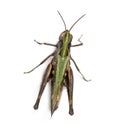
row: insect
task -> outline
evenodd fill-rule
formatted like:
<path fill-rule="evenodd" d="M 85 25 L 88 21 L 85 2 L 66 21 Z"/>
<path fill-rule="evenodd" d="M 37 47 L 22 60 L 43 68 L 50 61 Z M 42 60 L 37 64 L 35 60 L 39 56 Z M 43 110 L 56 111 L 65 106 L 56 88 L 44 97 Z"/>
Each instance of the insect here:
<path fill-rule="evenodd" d="M 78 21 L 85 16 L 85 14 L 80 17 L 71 27 L 70 29 L 66 29 L 66 25 L 64 20 L 62 16 L 59 11 L 57 11 L 61 18 L 64 24 L 65 30 L 60 34 L 58 43 L 56 45 L 48 43 L 41 43 L 35 40 L 35 42 L 41 45 L 42 44 L 51 46 L 56 47 L 56 50 L 51 54 L 47 57 L 39 64 L 31 70 L 27 72 L 23 72 L 25 73 L 29 73 L 36 69 L 37 68 L 46 61 L 49 57 L 53 57 L 50 64 L 49 63 L 44 74 L 43 78 L 38 95 L 37 99 L 34 106 L 34 109 L 38 109 L 39 103 L 44 90 L 48 81 L 51 81 L 51 116 L 58 107 L 61 95 L 63 88 L 63 86 L 66 86 L 68 94 L 69 108 L 69 114 L 72 115 L 74 114 L 73 105 L 73 72 L 70 65 L 70 60 L 72 60 L 79 73 L 81 74 L 82 78 L 86 81 L 88 81 L 80 71 L 80 70 L 77 65 L 73 58 L 71 56 L 70 52 L 70 48 L 73 47 L 81 46 L 83 44 L 79 39 L 80 43 L 75 45 L 71 45 L 71 42 L 73 37 L 71 33 L 70 32 L 71 30 Z"/>

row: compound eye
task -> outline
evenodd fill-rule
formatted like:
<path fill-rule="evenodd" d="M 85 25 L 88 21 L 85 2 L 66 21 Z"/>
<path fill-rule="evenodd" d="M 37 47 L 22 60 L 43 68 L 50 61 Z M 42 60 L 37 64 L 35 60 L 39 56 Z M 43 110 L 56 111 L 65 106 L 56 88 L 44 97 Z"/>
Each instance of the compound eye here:
<path fill-rule="evenodd" d="M 62 33 L 61 36 L 61 38 L 64 38 L 65 37 L 65 33 Z"/>
<path fill-rule="evenodd" d="M 65 32 L 61 33 L 61 34 L 59 38 L 60 40 L 64 40 L 63 39 L 65 36 Z"/>

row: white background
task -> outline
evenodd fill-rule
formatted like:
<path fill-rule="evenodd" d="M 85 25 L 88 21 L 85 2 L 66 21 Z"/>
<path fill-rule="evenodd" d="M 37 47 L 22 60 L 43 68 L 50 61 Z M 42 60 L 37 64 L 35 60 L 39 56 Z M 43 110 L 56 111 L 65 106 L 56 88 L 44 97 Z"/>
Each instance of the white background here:
<path fill-rule="evenodd" d="M 71 128 L 75 127 L 84 128 L 120 128 L 120 56 L 120 7 L 119 0 L 1 0 L 0 3 L 0 128 L 29 128 L 52 127 L 52 128 L 59 127 L 67 127 Z M 59 107 L 52 117 L 50 115 L 50 88 L 47 86 L 42 97 L 38 110 L 36 112 L 33 108 L 38 92 L 43 73 L 47 65 L 51 59 L 32 73 L 24 75 L 23 72 L 29 70 L 35 66 L 54 50 L 54 48 L 46 46 L 40 46 L 33 41 L 35 39 L 41 42 L 57 43 L 59 35 L 64 29 L 63 24 L 57 12 L 58 9 L 65 19 L 68 29 L 79 17 L 85 13 L 86 15 L 72 30 L 71 32 L 74 38 L 72 43 L 74 44 L 78 43 L 77 39 L 83 34 L 81 41 L 85 44 L 82 47 L 72 48 L 71 53 L 80 68 L 82 73 L 86 76 L 87 79 L 92 79 L 92 81 L 88 83 L 82 80 L 80 75 L 77 71 L 72 63 L 71 63 L 74 73 L 74 116 L 70 116 L 68 113 L 68 103 L 66 90 L 64 88 Z"/>

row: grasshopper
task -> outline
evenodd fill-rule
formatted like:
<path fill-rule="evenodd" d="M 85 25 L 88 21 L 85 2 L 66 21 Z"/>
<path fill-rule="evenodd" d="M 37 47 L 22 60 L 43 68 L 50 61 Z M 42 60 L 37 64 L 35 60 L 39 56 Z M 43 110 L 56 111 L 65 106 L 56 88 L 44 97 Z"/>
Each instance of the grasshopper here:
<path fill-rule="evenodd" d="M 29 73 L 36 69 L 37 68 L 46 61 L 49 57 L 53 57 L 51 63 L 49 64 L 48 65 L 44 74 L 40 89 L 38 95 L 36 102 L 34 106 L 35 111 L 37 108 L 38 110 L 39 103 L 44 90 L 48 81 L 51 81 L 51 116 L 58 107 L 61 95 L 63 88 L 63 86 L 66 86 L 68 94 L 69 108 L 69 114 L 72 115 L 74 114 L 73 105 L 73 72 L 70 65 L 70 60 L 72 60 L 79 73 L 81 74 L 82 78 L 86 81 L 88 81 L 80 71 L 80 70 L 77 65 L 73 58 L 71 57 L 70 50 L 71 47 L 81 46 L 83 43 L 79 40 L 80 43 L 75 45 L 71 45 L 71 42 L 73 37 L 71 33 L 70 32 L 71 30 L 78 21 L 85 16 L 85 14 L 80 17 L 71 27 L 68 31 L 68 29 L 66 29 L 66 25 L 64 20 L 62 16 L 59 11 L 57 11 L 61 18 L 64 24 L 65 30 L 60 34 L 58 43 L 56 45 L 48 43 L 41 43 L 35 40 L 34 41 L 39 44 L 41 45 L 42 44 L 56 47 L 56 50 L 51 54 L 47 57 L 39 64 L 31 70 L 27 72 L 23 72 L 25 73 Z"/>

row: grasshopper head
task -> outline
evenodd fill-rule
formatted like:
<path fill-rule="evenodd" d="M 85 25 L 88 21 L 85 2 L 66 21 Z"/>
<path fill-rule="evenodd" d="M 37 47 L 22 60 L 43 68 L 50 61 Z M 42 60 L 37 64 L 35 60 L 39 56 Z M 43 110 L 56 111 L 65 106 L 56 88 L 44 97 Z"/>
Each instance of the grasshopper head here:
<path fill-rule="evenodd" d="M 69 44 L 71 42 L 73 37 L 71 33 L 70 35 L 70 32 L 67 30 L 66 30 L 62 32 L 59 37 L 59 40 L 63 42 L 64 42 L 66 39 Z"/>
<path fill-rule="evenodd" d="M 65 30 L 66 31 L 64 31 L 60 34 L 59 39 L 64 45 L 63 46 L 63 53 L 65 51 L 67 46 L 70 46 L 73 36 L 70 34 L 70 32 L 72 29 L 76 24 L 79 20 L 85 16 L 85 14 L 83 15 L 75 22 L 74 23 L 70 28 L 69 30 L 66 29 L 66 25 L 64 20 L 62 16 L 59 11 L 57 11 L 61 18 L 64 24 Z"/>

